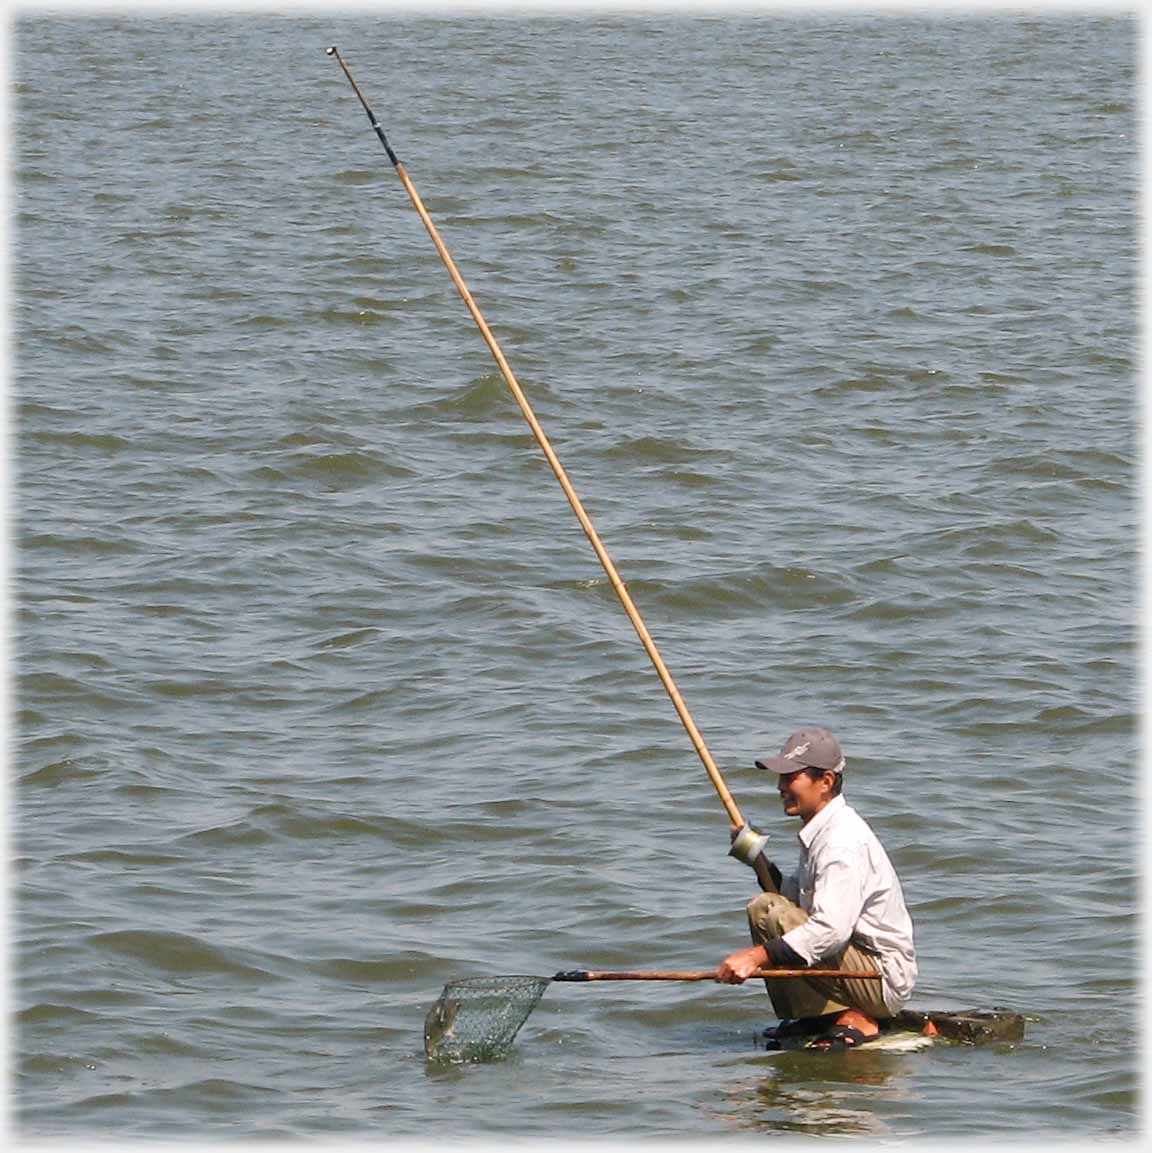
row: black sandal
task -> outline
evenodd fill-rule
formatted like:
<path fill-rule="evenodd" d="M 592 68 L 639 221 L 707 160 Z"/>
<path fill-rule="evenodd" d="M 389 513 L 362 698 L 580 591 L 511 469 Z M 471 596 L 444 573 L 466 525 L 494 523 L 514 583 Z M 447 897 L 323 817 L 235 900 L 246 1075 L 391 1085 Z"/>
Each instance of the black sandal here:
<path fill-rule="evenodd" d="M 778 1024 L 765 1028 L 762 1035 L 765 1039 L 772 1040 L 800 1036 L 808 1034 L 818 1030 L 819 1018 L 797 1018 L 795 1019 L 782 1019 Z M 815 1030 L 814 1025 L 818 1026 Z"/>
<path fill-rule="evenodd" d="M 836 1051 L 853 1049 L 872 1040 L 880 1034 L 869 1036 L 854 1027 L 845 1025 L 835 1025 L 810 1040 L 804 1047 L 808 1049 L 820 1051 Z"/>
<path fill-rule="evenodd" d="M 764 1029 L 762 1035 L 766 1043 L 764 1047 L 768 1050 L 778 1050 L 783 1048 L 782 1041 L 822 1034 L 833 1022 L 828 1015 L 813 1017 L 805 1017 L 780 1020 L 777 1025 Z"/>

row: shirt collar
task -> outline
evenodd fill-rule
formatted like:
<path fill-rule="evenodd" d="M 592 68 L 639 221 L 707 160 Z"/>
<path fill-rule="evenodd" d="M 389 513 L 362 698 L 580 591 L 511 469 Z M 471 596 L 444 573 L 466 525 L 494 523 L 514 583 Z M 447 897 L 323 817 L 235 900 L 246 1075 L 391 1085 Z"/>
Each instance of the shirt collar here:
<path fill-rule="evenodd" d="M 804 847 L 809 848 L 817 835 L 846 803 L 842 794 L 834 797 L 806 824 L 802 826 L 797 835 Z"/>

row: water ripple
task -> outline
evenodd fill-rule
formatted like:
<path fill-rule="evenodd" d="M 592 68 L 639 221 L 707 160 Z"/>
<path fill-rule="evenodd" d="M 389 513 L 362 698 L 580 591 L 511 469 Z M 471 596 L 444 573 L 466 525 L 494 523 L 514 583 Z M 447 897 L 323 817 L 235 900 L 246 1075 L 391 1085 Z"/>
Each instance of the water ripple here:
<path fill-rule="evenodd" d="M 13 82 L 14 910 L 14 1100 L 23 1136 L 125 1139 L 494 1135 L 988 1137 L 1125 1135 L 1135 1132 L 1138 962 L 1136 579 L 1136 22 L 1121 13 L 956 17 L 594 13 L 565 17 L 242 16 L 25 14 L 14 26 Z M 923 1005 L 1009 1004 L 1030 1018 L 1023 1044 L 809 1059 L 754 1048 L 769 1011 L 761 989 L 634 983 L 548 989 L 506 1063 L 429 1073 L 421 1056 L 422 1014 L 448 979 L 590 966 L 708 968 L 743 941 L 750 876 L 728 853 L 727 817 L 600 568 L 344 79 L 322 48 L 341 43 L 579 490 L 741 806 L 788 865 L 796 834 L 755 761 L 802 721 L 822 720 L 844 736 L 850 799 L 877 828 L 899 871 L 916 924 Z"/>

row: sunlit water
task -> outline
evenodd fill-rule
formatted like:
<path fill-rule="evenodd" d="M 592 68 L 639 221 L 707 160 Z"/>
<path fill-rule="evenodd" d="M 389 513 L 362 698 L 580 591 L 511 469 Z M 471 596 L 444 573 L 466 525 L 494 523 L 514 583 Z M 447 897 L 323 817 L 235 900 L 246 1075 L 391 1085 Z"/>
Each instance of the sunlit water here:
<path fill-rule="evenodd" d="M 325 17 L 25 17 L 15 28 L 13 64 L 15 737 L 14 1105 L 23 1135 L 149 1137 L 844 1135 L 997 1137 L 1134 1133 L 1137 1122 L 1135 554 L 1135 20 L 1115 15 L 910 18 L 769 16 L 401 19 L 365 14 Z M 805 720 L 832 726 L 849 753 L 848 792 L 895 859 L 917 928 L 921 1007 L 1011 1006 L 1030 1019 L 1022 1044 L 823 1056 L 759 1052 L 752 1037 L 772 1019 L 763 990 L 702 985 L 552 985 L 502 1063 L 426 1068 L 422 1017 L 450 978 L 577 968 L 709 968 L 743 942 L 751 876 L 727 855 L 727 819 L 642 650 L 339 69 L 323 48 L 338 43 L 434 215 L 613 554 L 738 802 L 790 863 L 795 835 L 752 762 Z"/>

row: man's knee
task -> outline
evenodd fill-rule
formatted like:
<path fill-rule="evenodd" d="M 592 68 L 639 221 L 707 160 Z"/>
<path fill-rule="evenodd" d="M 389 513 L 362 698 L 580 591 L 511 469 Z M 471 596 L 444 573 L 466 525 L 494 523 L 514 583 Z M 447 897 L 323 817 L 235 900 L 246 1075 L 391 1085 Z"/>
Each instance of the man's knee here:
<path fill-rule="evenodd" d="M 752 898 L 746 906 L 749 916 L 759 916 L 778 913 L 782 908 L 795 907 L 789 899 L 778 893 L 763 892 Z"/>
<path fill-rule="evenodd" d="M 761 893 L 747 903 L 747 912 L 750 925 L 755 929 L 768 936 L 779 936 L 800 924 L 807 918 L 801 909 L 786 897 L 775 893 Z"/>

